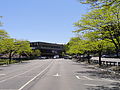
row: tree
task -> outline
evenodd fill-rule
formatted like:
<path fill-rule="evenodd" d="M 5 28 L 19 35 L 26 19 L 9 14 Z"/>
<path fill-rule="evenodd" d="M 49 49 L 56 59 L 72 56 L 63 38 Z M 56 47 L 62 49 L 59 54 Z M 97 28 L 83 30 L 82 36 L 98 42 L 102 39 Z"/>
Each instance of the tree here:
<path fill-rule="evenodd" d="M 15 45 L 16 49 L 15 53 L 19 55 L 19 61 L 22 55 L 30 56 L 27 54 L 33 51 L 31 50 L 33 49 L 31 49 L 29 41 L 21 40 L 16 40 Z"/>
<path fill-rule="evenodd" d="M 5 48 L 4 44 L 4 40 L 2 39 L 0 39 L 0 54 L 4 52 L 6 48 Z"/>
<path fill-rule="evenodd" d="M 7 55 L 8 55 L 9 59 L 9 63 L 10 65 L 11 61 L 13 55 L 16 50 L 15 43 L 14 44 L 15 40 L 16 39 L 4 38 L 3 40 L 3 44 L 5 48 L 3 49 L 5 49 L 3 53 Z"/>
<path fill-rule="evenodd" d="M 0 30 L 0 39 L 7 38 L 9 37 L 7 32 L 4 30 Z"/>
<path fill-rule="evenodd" d="M 35 58 L 41 55 L 41 53 L 39 49 L 35 49 L 37 50 L 32 50 L 31 54 L 30 52 L 30 57 L 33 58 Z"/>
<path fill-rule="evenodd" d="M 84 33 L 87 32 L 92 32 L 96 31 L 95 32 L 97 31 L 99 34 L 100 35 L 101 33 L 101 37 L 102 41 L 104 39 L 110 39 L 109 41 L 114 43 L 116 49 L 117 55 L 120 49 L 120 35 L 119 37 L 120 33 L 120 9 L 118 8 L 112 9 L 114 8 L 108 8 L 110 9 L 105 10 L 107 9 L 96 9 L 92 11 L 85 15 L 84 16 L 81 20 L 75 23 L 75 27 L 76 25 L 79 29 L 74 32 L 79 32 L 84 31 Z"/>
<path fill-rule="evenodd" d="M 88 40 L 82 39 L 81 39 L 78 37 L 73 37 L 75 38 L 70 38 L 72 39 L 68 42 L 67 47 L 67 53 L 70 54 L 84 55 L 85 54 L 88 56 L 86 57 L 90 57 L 89 54 L 92 50 L 91 46 Z M 88 58 L 88 63 L 90 63 L 90 58 Z M 79 59 L 81 59 L 80 57 Z M 84 59 L 83 57 L 82 59 Z"/>
<path fill-rule="evenodd" d="M 120 5 L 120 0 L 81 0 L 79 1 L 83 4 L 90 4 L 92 7 L 97 8 L 110 7 L 111 6 L 115 7 L 119 7 Z"/>
<path fill-rule="evenodd" d="M 67 49 L 66 50 L 68 51 L 65 51 L 69 54 L 75 54 L 84 53 L 82 52 L 84 51 L 80 50 L 80 46 L 79 43 L 80 45 L 80 40 L 82 40 L 78 37 L 74 37 L 72 38 L 71 38 L 67 45 Z"/>
<path fill-rule="evenodd" d="M 5 49 L 3 53 L 7 55 L 9 59 L 9 65 L 11 62 L 12 58 L 15 54 L 19 55 L 20 58 L 22 54 L 26 54 L 27 56 L 27 53 L 31 52 L 31 50 L 29 42 L 27 41 L 18 40 L 10 38 L 4 38 L 3 40 L 3 44 L 5 48 L 3 49 Z"/>
<path fill-rule="evenodd" d="M 83 36 L 85 37 L 87 37 L 85 38 L 89 41 L 88 48 L 89 46 L 89 50 L 93 51 L 97 51 L 99 55 L 99 65 L 101 65 L 101 60 L 102 52 L 108 49 L 114 48 L 114 44 L 110 42 L 110 40 L 109 39 L 105 39 L 103 40 L 101 36 L 103 36 L 98 32 L 91 32 L 87 33 Z"/>

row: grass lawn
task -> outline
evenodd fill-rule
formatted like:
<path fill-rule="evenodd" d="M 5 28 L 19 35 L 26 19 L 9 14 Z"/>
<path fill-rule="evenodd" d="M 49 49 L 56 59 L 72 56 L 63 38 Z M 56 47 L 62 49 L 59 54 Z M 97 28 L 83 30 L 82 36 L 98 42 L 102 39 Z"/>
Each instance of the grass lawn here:
<path fill-rule="evenodd" d="M 9 64 L 9 60 L 7 59 L 0 59 L 0 65 Z M 17 63 L 19 61 L 15 60 L 11 60 L 11 65 L 13 63 Z"/>

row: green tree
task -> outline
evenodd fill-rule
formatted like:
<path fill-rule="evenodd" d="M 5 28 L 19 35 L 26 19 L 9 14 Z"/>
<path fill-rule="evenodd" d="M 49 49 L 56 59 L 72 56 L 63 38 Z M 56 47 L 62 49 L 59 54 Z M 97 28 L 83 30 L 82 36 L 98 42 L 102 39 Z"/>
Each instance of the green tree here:
<path fill-rule="evenodd" d="M 37 50 L 32 50 L 31 54 L 30 52 L 30 57 L 32 58 L 36 58 L 41 55 L 41 53 L 39 49 L 35 49 Z"/>
<path fill-rule="evenodd" d="M 99 56 L 99 65 L 101 65 L 101 60 L 102 52 L 108 49 L 114 48 L 114 44 L 110 42 L 110 40 L 109 39 L 105 39 L 103 40 L 101 36 L 103 36 L 98 32 L 88 32 L 90 33 L 86 33 L 84 36 L 89 42 L 87 46 L 88 48 L 89 46 L 89 51 L 94 51 L 98 52 Z"/>
<path fill-rule="evenodd" d="M 27 56 L 27 53 L 31 52 L 31 50 L 29 42 L 27 41 L 18 40 L 10 38 L 4 38 L 3 41 L 4 48 L 4 52 L 3 53 L 7 55 L 9 59 L 9 64 L 11 63 L 12 57 L 16 54 L 17 56 L 18 54 L 20 58 L 22 54 L 26 54 Z"/>
<path fill-rule="evenodd" d="M 14 44 L 15 40 L 16 39 L 4 38 L 3 40 L 3 44 L 5 48 L 3 49 L 5 49 L 3 53 L 7 55 L 9 58 L 9 65 L 11 63 L 12 55 L 13 57 L 15 50 L 16 52 L 15 42 Z"/>
<path fill-rule="evenodd" d="M 15 44 L 16 50 L 15 49 L 15 54 L 18 54 L 19 55 L 19 59 L 20 59 L 22 55 L 30 56 L 29 55 L 29 53 L 33 51 L 32 50 L 30 46 L 30 42 L 29 41 L 21 40 L 16 40 Z"/>
<path fill-rule="evenodd" d="M 7 38 L 9 37 L 8 33 L 4 30 L 0 30 L 0 39 Z"/>
<path fill-rule="evenodd" d="M 83 4 L 90 4 L 92 7 L 97 8 L 109 7 L 110 6 L 116 7 L 120 7 L 120 0 L 81 0 L 79 1 Z"/>
<path fill-rule="evenodd" d="M 120 33 L 120 10 L 118 8 L 114 9 L 112 8 L 107 9 L 109 10 L 103 9 L 96 9 L 92 11 L 85 15 L 84 16 L 82 19 L 75 23 L 75 27 L 76 25 L 79 29 L 74 32 L 82 32 L 83 30 L 84 34 L 86 32 L 92 32 L 96 31 L 95 32 L 97 31 L 101 37 L 102 41 L 104 39 L 110 39 L 111 42 L 113 42 L 116 48 L 117 55 L 119 50 L 120 50 L 120 35 L 119 37 Z"/>
<path fill-rule="evenodd" d="M 5 48 L 4 44 L 4 40 L 2 39 L 0 39 L 0 54 L 4 52 L 6 48 Z"/>
<path fill-rule="evenodd" d="M 78 37 L 75 37 L 71 38 L 67 45 L 67 51 L 65 51 L 69 54 L 76 54 L 83 53 L 82 49 L 81 51 L 80 48 L 80 40 L 82 40 Z"/>

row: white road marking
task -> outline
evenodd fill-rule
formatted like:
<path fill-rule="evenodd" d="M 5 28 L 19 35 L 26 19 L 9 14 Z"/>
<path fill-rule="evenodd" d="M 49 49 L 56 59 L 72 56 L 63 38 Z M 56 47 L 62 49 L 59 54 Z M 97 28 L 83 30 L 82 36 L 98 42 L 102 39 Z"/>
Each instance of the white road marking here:
<path fill-rule="evenodd" d="M 86 76 L 81 76 L 89 80 L 93 80 L 93 79 Z"/>
<path fill-rule="evenodd" d="M 83 85 L 90 86 L 96 86 L 98 85 L 92 84 L 85 84 Z"/>
<path fill-rule="evenodd" d="M 57 73 L 58 74 L 54 75 L 53 76 L 57 77 L 62 76 Z"/>
<path fill-rule="evenodd" d="M 31 69 L 27 71 L 14 76 L 0 81 L 0 83 L 4 82 L 8 80 L 12 79 L 25 74 L 26 73 L 27 73 L 37 68 L 39 68 L 38 66 L 36 67 Z M 41 67 L 40 65 L 41 68 L 44 64 L 45 65 L 44 63 Z"/>
<path fill-rule="evenodd" d="M 22 90 L 24 88 L 30 83 L 43 73 L 51 66 L 53 62 L 52 63 L 48 65 L 45 69 L 38 74 L 26 83 L 20 88 L 17 90 Z"/>
<path fill-rule="evenodd" d="M 0 74 L 0 76 L 3 76 L 7 74 L 5 74 Z"/>
<path fill-rule="evenodd" d="M 79 79 L 80 79 L 80 77 L 76 75 L 76 78 Z"/>

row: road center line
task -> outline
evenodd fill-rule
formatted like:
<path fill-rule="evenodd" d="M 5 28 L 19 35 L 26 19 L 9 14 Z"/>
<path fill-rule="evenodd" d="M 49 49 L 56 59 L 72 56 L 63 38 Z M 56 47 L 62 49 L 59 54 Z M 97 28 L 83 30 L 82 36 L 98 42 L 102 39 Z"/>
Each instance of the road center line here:
<path fill-rule="evenodd" d="M 20 88 L 17 90 L 22 90 L 24 88 L 30 83 L 43 73 L 53 64 L 53 62 L 51 63 L 42 71 L 30 80 L 26 83 Z"/>

